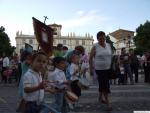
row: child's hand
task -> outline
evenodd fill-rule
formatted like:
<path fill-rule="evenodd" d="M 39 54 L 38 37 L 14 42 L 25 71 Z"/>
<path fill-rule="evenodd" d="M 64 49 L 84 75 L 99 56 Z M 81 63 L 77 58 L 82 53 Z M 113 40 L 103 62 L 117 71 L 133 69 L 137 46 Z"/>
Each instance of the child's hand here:
<path fill-rule="evenodd" d="M 53 87 L 49 88 L 47 88 L 49 87 L 45 88 L 45 91 L 52 93 L 59 92 L 54 88 Z"/>
<path fill-rule="evenodd" d="M 78 72 L 79 74 L 79 69 L 76 69 L 74 72 L 75 76 Z"/>
<path fill-rule="evenodd" d="M 68 82 L 67 80 L 62 83 L 68 85 L 69 84 L 69 80 Z"/>
<path fill-rule="evenodd" d="M 48 86 L 47 82 L 46 81 L 42 81 L 39 85 L 38 87 L 39 89 L 43 89 Z"/>

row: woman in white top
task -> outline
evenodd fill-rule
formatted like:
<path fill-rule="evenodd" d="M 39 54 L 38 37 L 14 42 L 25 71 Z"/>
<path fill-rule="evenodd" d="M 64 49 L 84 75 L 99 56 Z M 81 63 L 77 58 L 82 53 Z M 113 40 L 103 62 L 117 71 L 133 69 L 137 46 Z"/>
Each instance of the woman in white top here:
<path fill-rule="evenodd" d="M 101 31 L 97 33 L 97 37 L 98 43 L 95 44 L 92 48 L 90 53 L 90 57 L 89 61 L 90 65 L 90 71 L 91 75 L 93 75 L 92 70 L 93 61 L 92 63 L 93 56 L 95 59 L 94 65 L 96 73 L 98 78 L 99 86 L 99 102 L 101 99 L 101 102 L 107 104 L 108 106 L 108 110 L 111 110 L 112 108 L 110 104 L 109 97 L 108 99 L 108 94 L 110 93 L 109 76 L 109 71 L 111 63 L 112 53 L 111 48 L 109 44 L 105 42 L 105 33 L 102 31 Z"/>

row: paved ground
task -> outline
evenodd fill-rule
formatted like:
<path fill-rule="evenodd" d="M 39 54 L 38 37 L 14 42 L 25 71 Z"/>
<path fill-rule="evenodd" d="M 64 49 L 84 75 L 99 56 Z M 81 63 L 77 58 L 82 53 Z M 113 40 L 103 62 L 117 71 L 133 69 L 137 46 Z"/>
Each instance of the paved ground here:
<path fill-rule="evenodd" d="M 110 113 L 133 113 L 133 111 L 138 111 L 149 110 L 150 112 L 150 85 L 148 84 L 138 84 L 136 85 L 119 85 L 121 86 L 115 85 L 111 86 L 112 94 L 111 92 L 111 96 L 113 111 Z M 81 113 L 107 113 L 107 107 L 104 105 L 98 102 L 97 97 L 98 97 L 97 86 L 91 86 L 90 90 L 84 91 L 83 90 L 82 95 L 80 99 L 80 103 L 82 106 L 82 107 L 75 110 L 73 110 L 75 111 L 70 113 L 74 113 L 76 112 Z M 47 100 L 48 102 L 48 99 Z M 50 99 L 49 100 L 50 102 Z"/>
<path fill-rule="evenodd" d="M 111 96 L 113 111 L 110 113 L 134 113 L 132 112 L 137 110 L 141 111 L 146 110 L 150 111 L 150 84 L 146 84 L 141 82 L 140 83 L 133 85 L 111 85 L 111 91 L 112 91 Z M 89 90 L 83 91 L 82 90 L 82 95 L 80 99 L 80 104 L 83 106 L 71 112 L 72 113 L 107 113 L 106 109 L 108 108 L 104 105 L 98 102 L 97 98 L 98 96 L 97 86 L 96 85 L 92 85 Z M 11 85 L 5 85 L 0 84 L 0 113 L 16 113 L 15 111 L 17 103 L 17 88 L 15 84 Z M 47 93 L 46 92 L 46 97 L 45 99 L 47 103 L 51 103 L 52 101 L 52 96 Z"/>

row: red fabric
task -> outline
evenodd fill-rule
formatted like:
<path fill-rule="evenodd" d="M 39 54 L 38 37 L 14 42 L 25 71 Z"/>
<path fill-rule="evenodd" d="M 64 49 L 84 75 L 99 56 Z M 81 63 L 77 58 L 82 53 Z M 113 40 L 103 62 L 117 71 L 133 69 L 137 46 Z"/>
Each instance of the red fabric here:
<path fill-rule="evenodd" d="M 4 76 L 8 76 L 7 77 L 12 75 L 12 70 L 10 69 L 8 69 L 4 71 L 3 74 Z"/>

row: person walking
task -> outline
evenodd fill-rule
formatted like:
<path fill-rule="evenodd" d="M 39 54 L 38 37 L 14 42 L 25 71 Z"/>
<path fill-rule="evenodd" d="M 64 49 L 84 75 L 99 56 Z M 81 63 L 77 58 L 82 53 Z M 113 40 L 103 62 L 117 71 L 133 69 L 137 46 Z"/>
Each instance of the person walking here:
<path fill-rule="evenodd" d="M 134 85 L 133 76 L 132 72 L 131 71 L 131 65 L 130 67 L 131 63 L 131 58 L 127 52 L 126 54 L 126 49 L 124 48 L 121 49 L 121 54 L 119 60 L 119 64 L 122 65 L 123 65 L 124 71 L 124 84 L 127 84 L 128 80 L 128 76 L 130 79 L 130 84 L 133 85 Z"/>
<path fill-rule="evenodd" d="M 135 75 L 135 83 L 138 83 L 139 79 L 138 81 L 138 71 L 139 65 L 139 61 L 135 53 L 134 54 L 134 50 L 130 50 L 131 64 L 130 63 L 132 74 L 134 73 Z"/>
<path fill-rule="evenodd" d="M 3 74 L 5 70 L 6 71 L 9 67 L 10 65 L 10 61 L 8 56 L 4 54 L 3 62 L 2 73 L 2 82 L 3 80 L 6 85 L 7 81 L 7 76 L 6 76 Z"/>
<path fill-rule="evenodd" d="M 98 78 L 99 88 L 99 96 L 98 100 L 105 104 L 107 104 L 108 108 L 108 110 L 112 110 L 112 105 L 111 107 L 109 96 L 110 92 L 109 75 L 109 70 L 111 65 L 112 53 L 111 47 L 110 44 L 106 43 L 106 37 L 104 32 L 103 31 L 99 31 L 97 34 L 97 37 L 98 43 L 94 44 L 94 45 L 91 50 L 90 55 L 89 61 L 90 69 L 90 74 L 93 75 L 93 73 L 91 72 L 93 72 L 92 68 L 93 64 L 92 65 L 93 61 L 93 58 L 95 58 L 94 66 L 95 68 L 96 73 Z"/>

